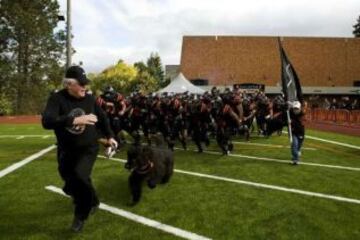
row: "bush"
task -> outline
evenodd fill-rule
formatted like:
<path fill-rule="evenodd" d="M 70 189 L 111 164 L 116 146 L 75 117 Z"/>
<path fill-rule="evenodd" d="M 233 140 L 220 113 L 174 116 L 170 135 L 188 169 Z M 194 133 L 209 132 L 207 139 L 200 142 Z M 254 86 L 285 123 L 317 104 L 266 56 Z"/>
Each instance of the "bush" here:
<path fill-rule="evenodd" d="M 9 115 L 13 113 L 12 105 L 10 100 L 5 94 L 1 94 L 0 97 L 0 116 L 7 115 Z"/>

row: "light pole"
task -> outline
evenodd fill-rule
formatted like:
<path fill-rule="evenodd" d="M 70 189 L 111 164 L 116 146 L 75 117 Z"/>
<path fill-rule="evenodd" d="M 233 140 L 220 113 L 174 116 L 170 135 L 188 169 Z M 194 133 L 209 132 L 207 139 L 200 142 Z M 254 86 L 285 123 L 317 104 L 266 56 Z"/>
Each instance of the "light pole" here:
<path fill-rule="evenodd" d="M 66 69 L 70 67 L 72 62 L 71 58 L 72 56 L 72 46 L 71 41 L 72 37 L 71 32 L 71 0 L 67 0 L 67 9 L 66 34 L 67 38 L 66 45 L 66 56 L 67 54 L 66 61 Z"/>

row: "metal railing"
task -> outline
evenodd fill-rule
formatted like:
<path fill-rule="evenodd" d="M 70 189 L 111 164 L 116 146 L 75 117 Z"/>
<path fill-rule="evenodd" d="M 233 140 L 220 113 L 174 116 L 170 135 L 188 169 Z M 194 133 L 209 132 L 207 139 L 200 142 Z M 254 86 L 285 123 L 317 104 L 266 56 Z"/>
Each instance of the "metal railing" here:
<path fill-rule="evenodd" d="M 330 122 L 340 124 L 360 125 L 360 110 L 345 110 L 343 109 L 329 110 L 317 108 L 315 109 L 308 109 L 307 112 L 306 117 L 308 121 L 323 122 Z"/>

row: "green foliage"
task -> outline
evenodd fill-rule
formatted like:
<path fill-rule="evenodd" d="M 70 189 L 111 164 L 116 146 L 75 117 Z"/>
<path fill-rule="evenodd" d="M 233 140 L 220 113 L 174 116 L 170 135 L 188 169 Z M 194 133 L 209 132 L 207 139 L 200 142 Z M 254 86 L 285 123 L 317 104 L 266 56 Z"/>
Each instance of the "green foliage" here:
<path fill-rule="evenodd" d="M 140 72 L 146 72 L 148 71 L 148 67 L 147 66 L 144 62 L 141 61 L 139 62 L 134 63 L 134 67 L 136 67 L 138 71 L 138 72 L 142 73 Z"/>
<path fill-rule="evenodd" d="M 134 66 L 127 65 L 123 60 L 119 60 L 117 64 L 109 67 L 99 74 L 89 74 L 89 78 L 93 80 L 91 86 L 92 91 L 97 95 L 101 93 L 104 88 L 108 86 L 111 86 L 117 91 L 124 94 L 128 94 L 134 91 L 140 91 L 144 93 L 144 94 L 148 94 L 158 90 L 160 86 L 159 81 L 154 75 L 150 73 L 148 66 L 142 62 L 138 62 L 134 64 Z"/>
<path fill-rule="evenodd" d="M 41 112 L 49 92 L 60 86 L 64 71 L 63 63 L 65 58 L 65 34 L 64 30 L 54 31 L 58 23 L 59 4 L 57 0 L 41 0 L 37 1 L 19 0 L 0 0 L 0 95 L 5 115 L 10 113 L 19 114 L 32 114 Z M 156 90 L 165 85 L 163 69 L 159 55 L 152 53 L 146 63 L 140 62 L 132 66 L 128 66 L 121 59 L 117 64 L 106 69 L 98 75 L 90 75 L 89 78 L 93 79 L 92 89 L 95 93 L 111 84 L 118 92 L 127 93 L 138 90 L 148 93 Z"/>
<path fill-rule="evenodd" d="M 157 90 L 158 89 L 158 85 L 156 79 L 152 76 L 146 71 L 142 71 L 144 72 L 139 72 L 137 76 L 135 81 L 133 82 L 131 87 L 130 90 L 133 91 L 139 91 L 145 94 L 148 94 L 153 92 Z"/>
<path fill-rule="evenodd" d="M 354 30 L 353 33 L 356 38 L 359 38 L 360 36 L 360 15 L 357 20 L 357 23 L 354 25 L 353 26 Z"/>
<path fill-rule="evenodd" d="M 166 86 L 165 84 L 164 77 L 164 73 L 163 68 L 160 57 L 157 53 L 151 53 L 151 54 L 147 61 L 147 70 L 151 76 L 153 76 L 156 80 L 159 86 L 162 87 Z"/>
<path fill-rule="evenodd" d="M 11 114 L 12 109 L 11 106 L 11 99 L 8 97 L 4 95 L 6 94 L 0 94 L 0 116 L 7 115 Z"/>
<path fill-rule="evenodd" d="M 139 75 L 138 73 L 136 84 L 137 85 L 132 88 L 133 91 L 138 90 L 147 93 L 153 92 L 167 85 L 170 81 L 168 80 L 164 80 L 164 76 L 163 65 L 162 67 L 160 56 L 156 53 L 151 53 L 150 57 L 147 59 L 147 63 L 142 62 L 142 61 L 134 63 L 134 68 L 135 66 L 138 71 Z"/>
<path fill-rule="evenodd" d="M 35 109 L 39 109 L 42 104 L 44 94 L 42 91 L 59 84 L 63 75 L 60 62 L 64 57 L 65 35 L 63 31 L 54 32 L 58 22 L 57 16 L 59 11 L 58 2 L 53 0 L 30 1 L 24 0 L 2 0 L 0 10 L 0 35 L 2 40 L 0 44 L 0 76 L 1 85 L 0 92 L 14 97 L 10 98 L 14 114 L 34 113 Z"/>
<path fill-rule="evenodd" d="M 92 91 L 97 94 L 103 90 L 106 86 L 111 86 L 117 91 L 122 93 L 126 93 L 130 92 L 130 90 L 136 79 L 138 73 L 135 67 L 128 65 L 122 61 L 119 61 L 115 66 L 111 66 L 106 69 L 101 73 L 97 75 L 88 75 L 92 80 L 91 87 Z"/>

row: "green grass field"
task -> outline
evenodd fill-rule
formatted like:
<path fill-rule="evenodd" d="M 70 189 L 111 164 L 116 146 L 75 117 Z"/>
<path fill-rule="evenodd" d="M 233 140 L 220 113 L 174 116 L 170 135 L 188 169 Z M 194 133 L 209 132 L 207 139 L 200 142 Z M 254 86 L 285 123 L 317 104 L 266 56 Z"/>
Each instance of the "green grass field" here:
<path fill-rule="evenodd" d="M 130 195 L 127 185 L 128 172 L 120 162 L 98 158 L 92 176 L 101 202 L 120 209 L 211 239 L 331 239 L 360 239 L 360 150 L 306 138 L 301 160 L 305 163 L 316 163 L 321 165 L 306 165 L 292 166 L 287 162 L 265 161 L 248 157 L 260 157 L 279 160 L 290 160 L 287 136 L 283 134 L 269 139 L 253 136 L 249 144 L 238 138 L 233 157 L 207 153 L 199 154 L 193 151 L 195 145 L 190 145 L 190 151 L 175 150 L 175 169 L 221 177 L 213 179 L 176 172 L 168 185 L 160 186 L 153 190 L 144 188 L 143 197 L 140 203 L 134 207 L 129 206 Z M 127 219 L 106 211 L 100 210 L 90 217 L 81 233 L 76 235 L 69 230 L 72 219 L 72 205 L 70 199 L 45 189 L 49 184 L 62 188 L 62 182 L 57 172 L 56 149 L 24 166 L 0 178 L 0 239 L 150 239 L 184 239 L 171 234 Z M 9 166 L 55 143 L 55 139 L 51 131 L 46 131 L 37 125 L 4 125 L 0 126 L 0 172 Z M 360 138 L 331 133 L 308 130 L 307 134 L 360 147 Z M 317 193 L 357 200 L 357 203 L 320 197 L 250 185 L 249 182 Z M 113 157 L 122 159 L 126 158 L 126 148 Z M 207 151 L 219 151 L 214 140 Z M 348 167 L 353 169 L 330 168 L 322 165 L 332 165 Z M 221 180 L 223 178 L 232 179 L 233 182 Z"/>

